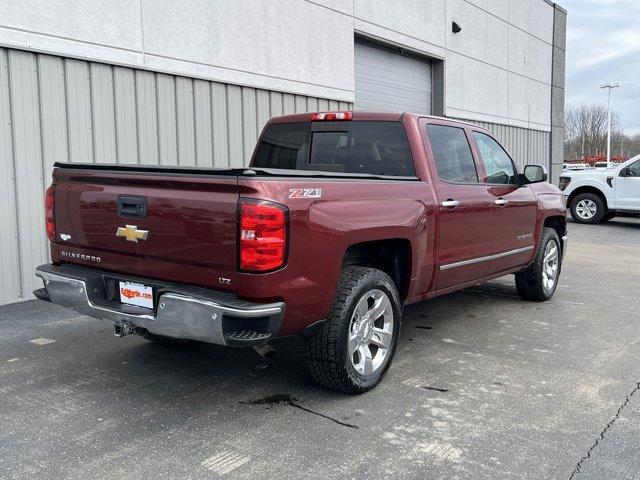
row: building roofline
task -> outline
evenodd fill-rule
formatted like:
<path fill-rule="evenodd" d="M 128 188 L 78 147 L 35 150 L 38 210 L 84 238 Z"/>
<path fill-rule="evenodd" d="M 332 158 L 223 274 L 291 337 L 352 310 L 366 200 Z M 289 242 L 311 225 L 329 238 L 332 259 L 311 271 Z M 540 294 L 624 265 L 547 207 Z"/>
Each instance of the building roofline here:
<path fill-rule="evenodd" d="M 568 13 L 566 9 L 560 5 L 550 0 L 544 0 L 546 3 L 550 5 L 559 10 L 565 14 L 567 14 Z"/>

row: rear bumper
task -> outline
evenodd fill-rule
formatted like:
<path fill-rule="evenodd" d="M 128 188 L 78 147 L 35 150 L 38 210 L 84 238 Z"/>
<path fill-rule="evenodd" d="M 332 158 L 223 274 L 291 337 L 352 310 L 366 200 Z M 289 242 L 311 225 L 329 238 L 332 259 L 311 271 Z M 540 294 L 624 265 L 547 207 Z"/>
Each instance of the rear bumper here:
<path fill-rule="evenodd" d="M 120 326 L 127 325 L 145 329 L 154 334 L 175 338 L 195 340 L 221 345 L 240 346 L 262 345 L 268 343 L 279 331 L 284 316 L 285 306 L 283 302 L 260 304 L 243 301 L 231 294 L 195 287 L 165 283 L 143 278 L 123 276 L 104 271 L 70 266 L 44 265 L 36 269 L 36 275 L 43 279 L 44 288 L 33 292 L 36 297 L 74 310 L 82 314 L 111 321 Z M 121 304 L 108 289 L 108 283 L 119 280 L 135 282 L 153 286 L 155 299 L 153 310 Z"/>

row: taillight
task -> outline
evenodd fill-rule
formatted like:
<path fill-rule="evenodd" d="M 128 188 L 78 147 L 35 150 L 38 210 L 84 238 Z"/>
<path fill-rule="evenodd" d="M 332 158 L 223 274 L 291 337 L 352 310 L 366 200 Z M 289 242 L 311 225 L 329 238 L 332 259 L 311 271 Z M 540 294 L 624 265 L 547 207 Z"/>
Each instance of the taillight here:
<path fill-rule="evenodd" d="M 560 177 L 559 180 L 559 189 L 562 191 L 564 191 L 569 184 L 571 180 L 571 178 L 569 177 Z"/>
<path fill-rule="evenodd" d="M 343 111 L 341 112 L 321 112 L 313 113 L 311 117 L 311 121 L 326 121 L 347 120 L 352 120 L 352 112 L 348 111 Z"/>
<path fill-rule="evenodd" d="M 279 204 L 263 201 L 242 201 L 240 205 L 240 270 L 247 271 L 265 272 L 276 269 L 282 266 L 285 262 L 287 242 L 287 208 Z"/>
<path fill-rule="evenodd" d="M 45 196 L 45 217 L 46 233 L 48 238 L 50 242 L 54 242 L 56 234 L 55 229 L 54 207 L 55 199 L 55 188 L 53 184 L 47 188 Z"/>

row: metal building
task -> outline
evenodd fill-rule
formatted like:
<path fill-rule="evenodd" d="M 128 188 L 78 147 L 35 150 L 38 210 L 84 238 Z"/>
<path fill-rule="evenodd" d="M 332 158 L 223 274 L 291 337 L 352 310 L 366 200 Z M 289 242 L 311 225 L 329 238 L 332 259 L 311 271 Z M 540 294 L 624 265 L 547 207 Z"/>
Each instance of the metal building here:
<path fill-rule="evenodd" d="M 163 0 L 98 0 L 90 2 L 24 0 L 20 2 L 2 2 L 0 32 L 0 304 L 29 298 L 36 285 L 33 268 L 47 261 L 47 244 L 43 226 L 43 193 L 50 180 L 54 161 L 236 166 L 247 163 L 260 130 L 269 117 L 284 113 L 346 109 L 409 111 L 448 116 L 478 123 L 496 133 L 519 162 L 546 164 L 557 177 L 561 164 L 563 137 L 565 10 L 547 0 L 197 0 L 188 3 Z"/>

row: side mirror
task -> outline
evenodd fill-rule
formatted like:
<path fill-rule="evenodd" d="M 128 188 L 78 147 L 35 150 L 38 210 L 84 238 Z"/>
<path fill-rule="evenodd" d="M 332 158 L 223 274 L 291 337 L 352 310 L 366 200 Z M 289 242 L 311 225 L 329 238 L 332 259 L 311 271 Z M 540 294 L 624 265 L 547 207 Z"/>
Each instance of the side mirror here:
<path fill-rule="evenodd" d="M 631 171 L 630 167 L 626 167 L 622 169 L 621 168 L 619 175 L 621 177 L 628 177 L 633 176 Z"/>
<path fill-rule="evenodd" d="M 524 177 L 526 181 L 525 183 L 536 183 L 543 182 L 547 181 L 548 175 L 546 170 L 543 166 L 537 165 L 526 165 L 524 169 Z"/>

